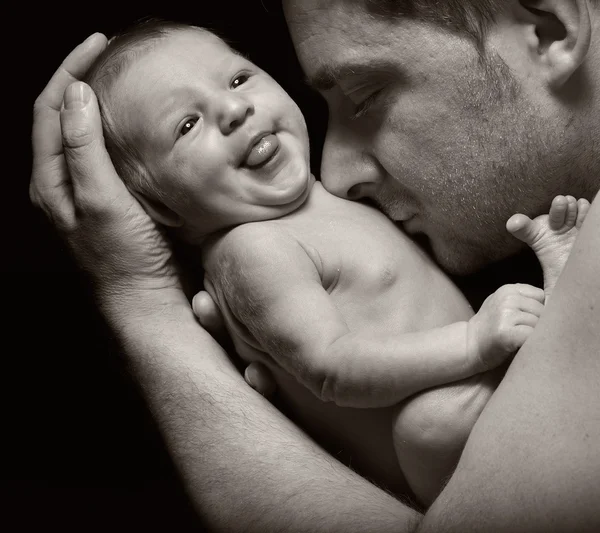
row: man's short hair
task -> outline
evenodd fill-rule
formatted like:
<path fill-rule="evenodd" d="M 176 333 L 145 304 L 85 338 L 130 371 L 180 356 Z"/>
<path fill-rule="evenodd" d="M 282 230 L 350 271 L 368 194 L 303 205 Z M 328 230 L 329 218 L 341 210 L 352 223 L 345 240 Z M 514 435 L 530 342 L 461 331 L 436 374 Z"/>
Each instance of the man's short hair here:
<path fill-rule="evenodd" d="M 480 47 L 483 45 L 483 40 L 489 27 L 494 21 L 496 17 L 506 6 L 506 2 L 501 0 L 360 0 L 368 13 L 378 16 L 391 17 L 402 17 L 432 23 L 454 32 L 468 36 Z"/>
<path fill-rule="evenodd" d="M 507 8 L 507 0 L 359 0 L 368 12 L 376 16 L 393 17 L 403 17 L 432 23 L 457 33 L 469 36 L 476 44 L 479 49 L 483 49 L 483 43 L 488 29 L 502 10 Z M 600 4 L 600 0 L 591 0 L 594 5 Z"/>

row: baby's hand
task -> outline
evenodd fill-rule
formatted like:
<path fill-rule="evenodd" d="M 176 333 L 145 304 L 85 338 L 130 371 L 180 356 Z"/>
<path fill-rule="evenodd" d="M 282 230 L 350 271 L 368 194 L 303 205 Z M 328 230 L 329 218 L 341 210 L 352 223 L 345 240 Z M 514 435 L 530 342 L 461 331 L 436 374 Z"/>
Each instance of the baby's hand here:
<path fill-rule="evenodd" d="M 467 356 L 479 373 L 498 366 L 511 356 L 522 346 L 533 330 L 543 309 L 544 295 L 544 290 L 525 284 L 503 285 L 485 300 L 478 313 L 472 317 L 468 323 Z"/>

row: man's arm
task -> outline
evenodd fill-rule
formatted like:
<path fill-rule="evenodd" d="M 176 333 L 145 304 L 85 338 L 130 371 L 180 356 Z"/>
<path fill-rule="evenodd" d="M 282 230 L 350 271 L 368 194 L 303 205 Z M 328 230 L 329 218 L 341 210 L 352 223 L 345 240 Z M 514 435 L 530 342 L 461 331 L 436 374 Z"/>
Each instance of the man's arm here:
<path fill-rule="evenodd" d="M 35 103 L 33 135 L 34 161 L 30 191 L 33 202 L 45 211 L 93 281 L 99 303 L 108 322 L 119 339 L 184 480 L 192 502 L 214 531 L 295 531 L 299 532 L 338 531 L 412 531 L 420 515 L 335 461 L 259 395 L 247 387 L 221 348 L 197 323 L 181 289 L 166 241 L 119 179 L 104 148 L 96 98 L 81 84 L 71 85 L 65 93 L 67 109 L 61 112 L 62 94 L 71 83 L 82 76 L 107 41 L 98 34 L 72 51 Z"/>
<path fill-rule="evenodd" d="M 198 324 L 186 300 L 164 306 L 164 295 L 157 295 L 156 307 L 164 310 L 160 314 L 122 325 L 119 329 L 125 352 L 176 464 L 192 501 L 199 513 L 215 531 L 365 532 L 411 532 L 417 527 L 420 515 L 342 465 L 323 450 L 261 396 L 249 387 L 218 345 Z"/>
<path fill-rule="evenodd" d="M 482 531 L 507 532 L 600 532 L 600 331 L 600 197 L 597 195 L 546 309 L 532 335 L 518 353 L 504 379 L 474 427 L 453 477 L 428 513 L 420 531 L 433 533 Z"/>

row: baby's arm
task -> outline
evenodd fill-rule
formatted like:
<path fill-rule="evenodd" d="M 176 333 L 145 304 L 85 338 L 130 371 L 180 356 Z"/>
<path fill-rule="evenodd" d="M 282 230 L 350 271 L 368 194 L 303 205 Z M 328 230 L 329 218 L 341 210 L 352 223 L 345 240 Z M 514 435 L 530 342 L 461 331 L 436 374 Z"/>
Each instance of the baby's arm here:
<path fill-rule="evenodd" d="M 521 300 L 529 302 L 529 297 L 516 294 L 516 290 L 505 289 L 469 322 L 461 322 L 423 332 L 384 335 L 366 330 L 350 331 L 331 297 L 323 287 L 317 267 L 300 243 L 286 235 L 277 234 L 259 225 L 247 225 L 233 231 L 217 244 L 212 254 L 216 259 L 207 265 L 207 274 L 211 279 L 218 304 L 245 325 L 271 357 L 323 401 L 333 401 L 340 406 L 361 407 L 383 407 L 392 405 L 421 390 L 462 379 L 486 370 L 501 363 L 523 343 L 532 326 L 506 325 L 506 300 L 514 300 L 512 308 L 517 309 Z M 538 291 L 529 286 L 512 286 L 524 291 Z M 532 315 L 526 320 L 532 324 L 537 318 Z M 490 352 L 492 359 L 482 357 Z M 536 293 L 536 297 L 543 299 L 543 294 Z"/>

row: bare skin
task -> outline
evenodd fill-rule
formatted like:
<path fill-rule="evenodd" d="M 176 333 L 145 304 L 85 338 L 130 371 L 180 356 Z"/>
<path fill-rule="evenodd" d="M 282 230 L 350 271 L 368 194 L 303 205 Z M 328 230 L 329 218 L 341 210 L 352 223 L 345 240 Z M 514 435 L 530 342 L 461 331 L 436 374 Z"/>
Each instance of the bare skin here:
<path fill-rule="evenodd" d="M 319 183 L 315 183 L 309 200 L 302 209 L 276 221 L 260 223 L 260 227 L 240 226 L 240 238 L 251 243 L 254 249 L 262 250 L 275 271 L 283 270 L 285 275 L 281 284 L 271 269 L 264 271 L 264 279 L 257 273 L 253 280 L 253 297 L 266 291 L 259 289 L 268 283 L 285 301 L 294 285 L 288 284 L 288 277 L 300 279 L 296 265 L 273 263 L 273 241 L 300 243 L 319 262 L 324 294 L 339 311 L 350 330 L 377 332 L 391 340 L 396 332 L 399 344 L 405 332 L 421 332 L 471 318 L 473 313 L 465 299 L 445 275 L 403 234 L 381 214 L 369 207 L 344 201 L 325 192 Z M 406 492 L 406 486 L 396 460 L 392 439 L 395 401 L 389 401 L 387 409 L 349 409 L 361 406 L 360 398 L 346 397 L 346 407 L 323 401 L 315 391 L 299 383 L 290 366 L 276 352 L 247 332 L 263 330 L 262 338 L 284 325 L 281 315 L 270 319 L 254 314 L 254 324 L 241 322 L 237 302 L 246 298 L 243 282 L 223 272 L 221 258 L 231 259 L 242 253 L 246 259 L 242 264 L 246 270 L 251 267 L 234 230 L 223 239 L 204 247 L 206 270 L 212 294 L 226 312 L 228 327 L 240 356 L 248 363 L 259 361 L 268 365 L 276 377 L 280 397 L 298 422 L 333 451 L 339 453 L 364 475 L 398 493 Z M 356 359 L 357 378 L 366 379 L 359 368 L 381 370 L 381 375 L 390 374 L 392 366 L 379 369 L 366 353 Z M 292 308 L 288 314 L 293 325 L 315 318 L 313 307 L 305 307 L 306 319 L 301 308 Z M 313 338 L 318 342 L 317 331 L 297 332 L 304 341 Z M 239 297 L 235 302 L 222 288 L 225 280 Z M 475 384 L 472 395 L 489 394 L 489 390 Z M 414 364 L 428 365 L 429 356 L 422 354 Z M 410 385 L 421 391 L 428 383 L 415 381 Z M 399 301 L 410 302 L 410 313 L 397 305 Z M 291 336 L 280 341 L 290 348 L 294 342 Z M 266 247 L 261 247 L 259 236 L 269 238 Z M 372 400 L 370 405 L 363 401 L 363 407 L 374 407 L 378 404 Z M 432 337 L 444 338 L 443 333 L 432 332 Z M 398 354 L 398 371 L 402 366 L 402 355 Z M 436 376 L 426 376 L 433 386 Z M 424 337 L 421 350 L 425 349 L 428 341 Z M 322 320 L 332 321 L 332 317 L 323 316 Z M 429 363 L 434 366 L 435 353 Z M 364 389 L 365 401 L 369 391 Z M 305 380 L 312 383 L 312 375 Z"/>
<path fill-rule="evenodd" d="M 346 503 L 341 527 L 344 532 L 392 531 L 399 527 L 411 532 L 419 522 L 419 514 L 340 464 L 246 384 L 221 347 L 198 323 L 178 280 L 168 243 L 116 173 L 103 146 L 102 128 L 96 99 L 86 85 L 77 82 L 106 45 L 106 37 L 96 33 L 72 51 L 35 102 L 33 137 L 35 151 L 30 193 L 33 202 L 49 216 L 82 265 L 92 275 L 98 304 L 124 349 L 137 380 L 160 427 L 195 507 L 213 531 L 232 531 L 244 523 L 247 531 L 290 531 L 312 533 L 337 528 L 327 521 L 332 497 Z M 301 526 L 282 518 L 279 510 L 290 504 L 304 515 Z M 276 426 L 278 437 L 264 442 L 264 436 Z M 262 487 L 257 493 L 249 489 L 255 481 Z M 248 461 L 248 456 L 258 452 L 256 459 Z M 285 487 L 291 476 L 295 482 Z"/>
<path fill-rule="evenodd" d="M 503 374 L 502 368 L 487 375 L 475 375 L 495 367 L 523 344 L 515 335 L 524 326 L 525 341 L 542 310 L 543 291 L 524 285 L 504 287 L 485 301 L 477 316 L 447 277 L 402 233 L 382 215 L 368 206 L 346 202 L 327 193 L 318 182 L 314 184 L 304 205 L 291 214 L 269 222 L 245 225 L 209 240 L 203 247 L 207 288 L 220 307 L 239 355 L 248 363 L 263 362 L 275 375 L 280 397 L 295 420 L 342 457 L 352 457 L 352 465 L 363 474 L 395 491 L 406 488 L 390 454 L 391 438 L 404 476 L 420 503 L 431 504 L 456 465 L 467 436 Z M 563 208 L 562 196 L 550 206 L 550 214 L 537 218 L 538 243 L 544 268 L 561 269 L 576 237 L 590 203 L 580 200 L 580 217 L 574 200 Z M 492 363 L 467 364 L 466 327 L 481 332 L 478 341 L 484 359 L 494 353 L 495 328 L 506 329 L 511 341 L 505 353 Z M 428 392 L 391 410 L 348 410 L 340 407 L 393 407 L 411 394 L 446 384 L 450 386 Z M 350 345 L 338 353 L 330 351 L 332 327 L 338 346 L 347 331 Z M 512 327 L 498 317 L 510 315 L 511 308 L 524 313 Z M 340 391 L 325 391 L 321 380 L 331 380 Z M 516 215 L 507 225 L 517 231 L 522 215 Z M 547 278 L 546 294 L 551 294 L 553 278 Z"/>
<path fill-rule="evenodd" d="M 335 408 L 315 409 L 311 422 L 304 392 L 293 386 L 282 394 L 296 419 L 304 417 L 315 436 L 352 460 L 354 466 L 370 478 L 402 495 L 406 490 L 404 479 L 393 460 L 393 452 L 405 449 L 399 443 L 408 443 L 418 454 L 420 433 L 396 421 L 398 404 L 418 392 L 465 379 L 497 367 L 513 355 L 531 333 L 543 308 L 543 291 L 527 285 L 505 286 L 489 297 L 475 316 L 459 291 L 426 254 L 380 212 L 370 207 L 334 197 L 315 181 L 308 168 L 308 135 L 298 107 L 273 79 L 209 32 L 191 27 L 169 33 L 124 68 L 105 89 L 93 78 L 112 126 L 140 156 L 140 165 L 154 176 L 154 188 L 161 188 L 158 197 L 145 187 L 135 191 L 158 220 L 181 228 L 189 243 L 201 246 L 207 286 L 221 307 L 240 356 L 250 363 L 256 360 L 256 352 L 301 384 L 321 402 L 352 408 L 389 408 L 371 419 L 372 411 L 338 413 Z M 419 483 L 436 488 L 428 494 L 416 493 L 422 502 L 430 502 L 441 488 L 438 469 L 450 474 L 479 411 L 458 408 L 444 420 L 444 435 L 436 444 L 439 450 L 433 477 L 422 469 Z M 476 378 L 470 396 L 480 398 L 491 392 L 486 379 Z M 399 455 L 400 465 L 410 473 L 415 457 L 409 453 Z M 422 412 L 421 419 L 433 419 L 430 412 Z"/>
<path fill-rule="evenodd" d="M 257 396 L 248 392 L 216 343 L 197 327 L 172 269 L 166 242 L 118 178 L 104 150 L 96 101 L 70 106 L 62 113 L 63 151 L 60 132 L 61 102 L 65 88 L 81 76 L 107 42 L 98 36 L 72 53 L 35 104 L 32 198 L 49 216 L 80 262 L 93 275 L 101 309 L 126 346 L 127 357 L 136 364 L 138 380 L 164 434 L 194 503 L 215 531 L 231 531 L 243 523 L 247 531 L 472 531 L 597 531 L 600 527 L 598 473 L 600 442 L 598 367 L 600 288 L 596 267 L 600 262 L 600 203 L 596 198 L 540 324 L 522 349 L 476 425 L 452 479 L 418 527 L 419 515 L 325 456 L 314 444 Z M 554 10 L 560 22 L 568 18 L 568 38 L 551 48 L 561 53 L 560 62 L 545 62 L 544 79 L 554 87 L 567 84 L 571 102 L 581 100 L 577 86 L 566 83 L 583 63 L 592 80 L 598 73 L 593 59 L 581 59 L 585 49 L 577 35 L 591 36 L 591 27 L 598 27 L 594 3 L 581 1 L 536 3 L 537 8 Z M 594 84 L 585 87 L 592 99 L 581 104 L 582 119 L 598 124 Z M 597 191 L 597 166 L 591 167 L 595 173 L 585 176 L 590 190 Z M 498 42 L 513 44 L 515 40 L 503 35 L 504 25 L 498 33 Z M 526 67 L 529 82 L 535 82 L 540 71 Z M 68 92 L 85 95 L 79 83 Z M 588 146 L 595 137 L 584 130 Z"/>

